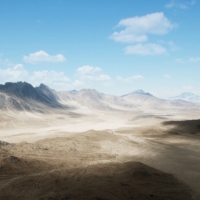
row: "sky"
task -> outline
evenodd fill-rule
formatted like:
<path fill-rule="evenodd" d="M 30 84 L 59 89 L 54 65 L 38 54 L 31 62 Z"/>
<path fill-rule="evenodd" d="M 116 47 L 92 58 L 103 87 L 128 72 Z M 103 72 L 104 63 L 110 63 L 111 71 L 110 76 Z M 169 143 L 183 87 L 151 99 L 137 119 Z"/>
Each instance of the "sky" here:
<path fill-rule="evenodd" d="M 0 85 L 9 82 L 26 81 L 37 87 L 41 82 L 58 91 L 79 90 L 83 88 L 95 89 L 106 94 L 121 95 L 140 89 L 162 98 L 169 98 L 185 92 L 189 92 L 200 95 L 200 28 L 199 24 L 200 14 L 200 0 L 93 0 L 1 0 L 0 5 Z"/>

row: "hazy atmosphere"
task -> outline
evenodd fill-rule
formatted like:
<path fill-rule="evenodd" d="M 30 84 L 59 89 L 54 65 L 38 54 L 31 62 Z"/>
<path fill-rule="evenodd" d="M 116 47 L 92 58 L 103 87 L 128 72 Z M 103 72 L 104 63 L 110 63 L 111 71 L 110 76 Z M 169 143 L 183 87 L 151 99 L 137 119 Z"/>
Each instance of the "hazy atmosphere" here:
<path fill-rule="evenodd" d="M 189 200 L 200 200 L 200 54 L 200 31 L 199 27 L 200 5 L 199 0 L 166 0 L 162 1 L 150 0 L 20 0 L 1 0 L 0 5 L 0 200 Z"/>

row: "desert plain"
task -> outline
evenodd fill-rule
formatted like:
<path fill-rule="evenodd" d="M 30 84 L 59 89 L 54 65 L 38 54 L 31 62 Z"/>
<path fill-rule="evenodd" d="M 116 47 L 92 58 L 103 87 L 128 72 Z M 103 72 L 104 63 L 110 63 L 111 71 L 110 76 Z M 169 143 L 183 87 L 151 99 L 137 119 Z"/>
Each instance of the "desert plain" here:
<path fill-rule="evenodd" d="M 142 109 L 129 110 L 101 110 L 82 108 L 72 111 L 50 110 L 46 113 L 10 111 L 10 112 L 1 111 L 0 118 L 0 199 L 4 200 L 23 199 L 57 200 L 72 199 L 103 200 L 134 199 L 143 200 L 147 199 L 158 200 L 181 200 L 200 199 L 200 122 L 199 118 L 200 110 L 196 109 L 165 109 L 155 110 L 146 107 Z"/>

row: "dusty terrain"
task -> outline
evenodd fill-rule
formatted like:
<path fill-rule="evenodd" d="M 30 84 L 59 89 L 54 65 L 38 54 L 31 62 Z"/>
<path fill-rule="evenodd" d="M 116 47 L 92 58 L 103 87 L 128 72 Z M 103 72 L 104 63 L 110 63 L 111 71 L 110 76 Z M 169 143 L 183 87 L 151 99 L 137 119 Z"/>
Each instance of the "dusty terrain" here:
<path fill-rule="evenodd" d="M 182 200 L 199 199 L 200 189 L 200 121 L 193 119 L 198 119 L 199 113 L 195 112 L 189 114 L 183 112 L 175 115 L 176 111 L 166 111 L 164 114 L 162 111 L 152 114 L 150 110 L 145 113 L 138 110 L 134 112 L 100 112 L 96 113 L 83 110 L 77 112 L 40 114 L 36 113 L 18 113 L 20 112 L 1 113 L 0 118 L 0 159 L 0 199 L 7 200 L 20 199 L 47 199 L 51 200 L 78 199 L 94 199 L 98 200 L 121 199 L 125 200 L 130 199 L 135 199 L 142 200 L 151 199 Z"/>

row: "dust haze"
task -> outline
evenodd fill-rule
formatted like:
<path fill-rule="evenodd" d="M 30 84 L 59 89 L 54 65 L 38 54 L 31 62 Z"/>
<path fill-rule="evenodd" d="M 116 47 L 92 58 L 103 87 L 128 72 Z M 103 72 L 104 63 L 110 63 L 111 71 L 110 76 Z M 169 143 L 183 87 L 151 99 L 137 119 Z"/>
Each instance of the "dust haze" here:
<path fill-rule="evenodd" d="M 99 200 L 138 199 L 142 200 L 151 199 L 196 200 L 200 199 L 200 122 L 199 118 L 200 114 L 199 103 L 189 102 L 181 100 L 162 100 L 142 91 L 138 91 L 119 97 L 103 94 L 93 90 L 87 90 L 64 92 L 58 92 L 42 85 L 36 88 L 27 83 L 15 83 L 0 85 L 0 199 L 12 200 L 17 199 L 41 199 L 45 200 L 84 199 Z"/>

